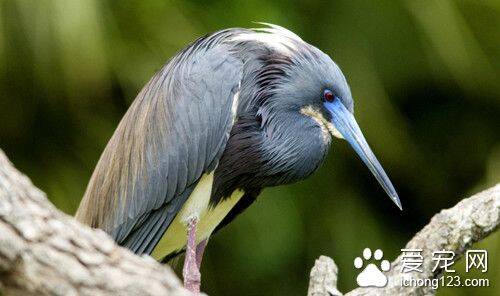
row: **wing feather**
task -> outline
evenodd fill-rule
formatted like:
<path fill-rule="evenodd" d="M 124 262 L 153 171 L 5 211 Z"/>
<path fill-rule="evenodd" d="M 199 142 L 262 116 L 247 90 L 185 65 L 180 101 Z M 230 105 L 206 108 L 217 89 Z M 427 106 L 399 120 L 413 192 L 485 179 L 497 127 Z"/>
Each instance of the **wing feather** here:
<path fill-rule="evenodd" d="M 242 61 L 231 54 L 231 44 L 224 42 L 231 36 L 238 33 L 237 29 L 221 31 L 198 40 L 171 60 L 153 77 L 139 94 L 123 118 L 100 158 L 76 215 L 77 219 L 92 226 L 101 228 L 109 233 L 120 243 L 137 252 L 150 253 L 187 198 L 186 194 L 195 186 L 202 174 L 213 170 L 221 155 L 227 141 L 232 124 L 231 106 L 242 76 Z"/>

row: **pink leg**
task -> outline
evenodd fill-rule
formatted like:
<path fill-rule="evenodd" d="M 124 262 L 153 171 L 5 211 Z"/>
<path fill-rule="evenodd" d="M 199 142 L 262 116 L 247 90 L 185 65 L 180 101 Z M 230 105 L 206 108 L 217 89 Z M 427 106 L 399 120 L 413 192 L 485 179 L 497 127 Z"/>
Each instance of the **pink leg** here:
<path fill-rule="evenodd" d="M 196 260 L 198 268 L 201 269 L 201 264 L 205 248 L 208 242 L 208 238 L 206 239 L 205 239 L 198 244 L 196 248 Z"/>
<path fill-rule="evenodd" d="M 199 294 L 200 290 L 201 275 L 199 269 L 197 262 L 196 249 L 196 228 L 197 220 L 193 219 L 188 224 L 187 242 L 186 247 L 185 259 L 183 269 L 184 287 L 190 291 L 195 294 Z"/>

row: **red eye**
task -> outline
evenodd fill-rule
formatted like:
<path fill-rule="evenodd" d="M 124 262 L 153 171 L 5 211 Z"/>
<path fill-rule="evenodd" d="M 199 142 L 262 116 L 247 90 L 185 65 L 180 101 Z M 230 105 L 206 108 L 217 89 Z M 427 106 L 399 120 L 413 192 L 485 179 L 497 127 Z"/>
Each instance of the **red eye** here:
<path fill-rule="evenodd" d="M 329 102 L 332 102 L 335 98 L 334 94 L 329 90 L 325 90 L 324 93 L 324 99 Z"/>

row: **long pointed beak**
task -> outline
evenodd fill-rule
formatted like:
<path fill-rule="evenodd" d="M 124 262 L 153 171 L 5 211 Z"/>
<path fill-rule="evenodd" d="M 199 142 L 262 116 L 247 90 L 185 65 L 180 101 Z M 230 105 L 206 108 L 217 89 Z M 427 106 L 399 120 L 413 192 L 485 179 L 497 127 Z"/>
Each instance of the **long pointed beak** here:
<path fill-rule="evenodd" d="M 338 98 L 335 98 L 333 102 L 325 102 L 324 104 L 327 109 L 331 113 L 332 117 L 331 121 L 333 125 L 350 144 L 375 177 L 394 203 L 402 210 L 402 206 L 396 191 L 390 180 L 370 148 L 363 135 L 353 115 Z"/>

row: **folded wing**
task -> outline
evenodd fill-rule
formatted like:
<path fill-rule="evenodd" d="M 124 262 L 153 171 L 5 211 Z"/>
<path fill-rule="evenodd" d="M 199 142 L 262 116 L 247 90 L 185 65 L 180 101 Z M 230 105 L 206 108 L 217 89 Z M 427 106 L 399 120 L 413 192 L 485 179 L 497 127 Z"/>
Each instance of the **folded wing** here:
<path fill-rule="evenodd" d="M 112 235 L 117 242 L 130 248 L 137 253 L 150 253 L 186 200 L 202 174 L 214 170 L 226 144 L 233 121 L 232 104 L 242 76 L 242 62 L 231 54 L 231 46 L 224 41 L 238 32 L 234 30 L 225 30 L 200 39 L 178 54 L 153 77 L 140 93 L 126 113 L 104 151 L 98 163 L 76 216 L 81 221 L 94 227 L 101 228 Z"/>

